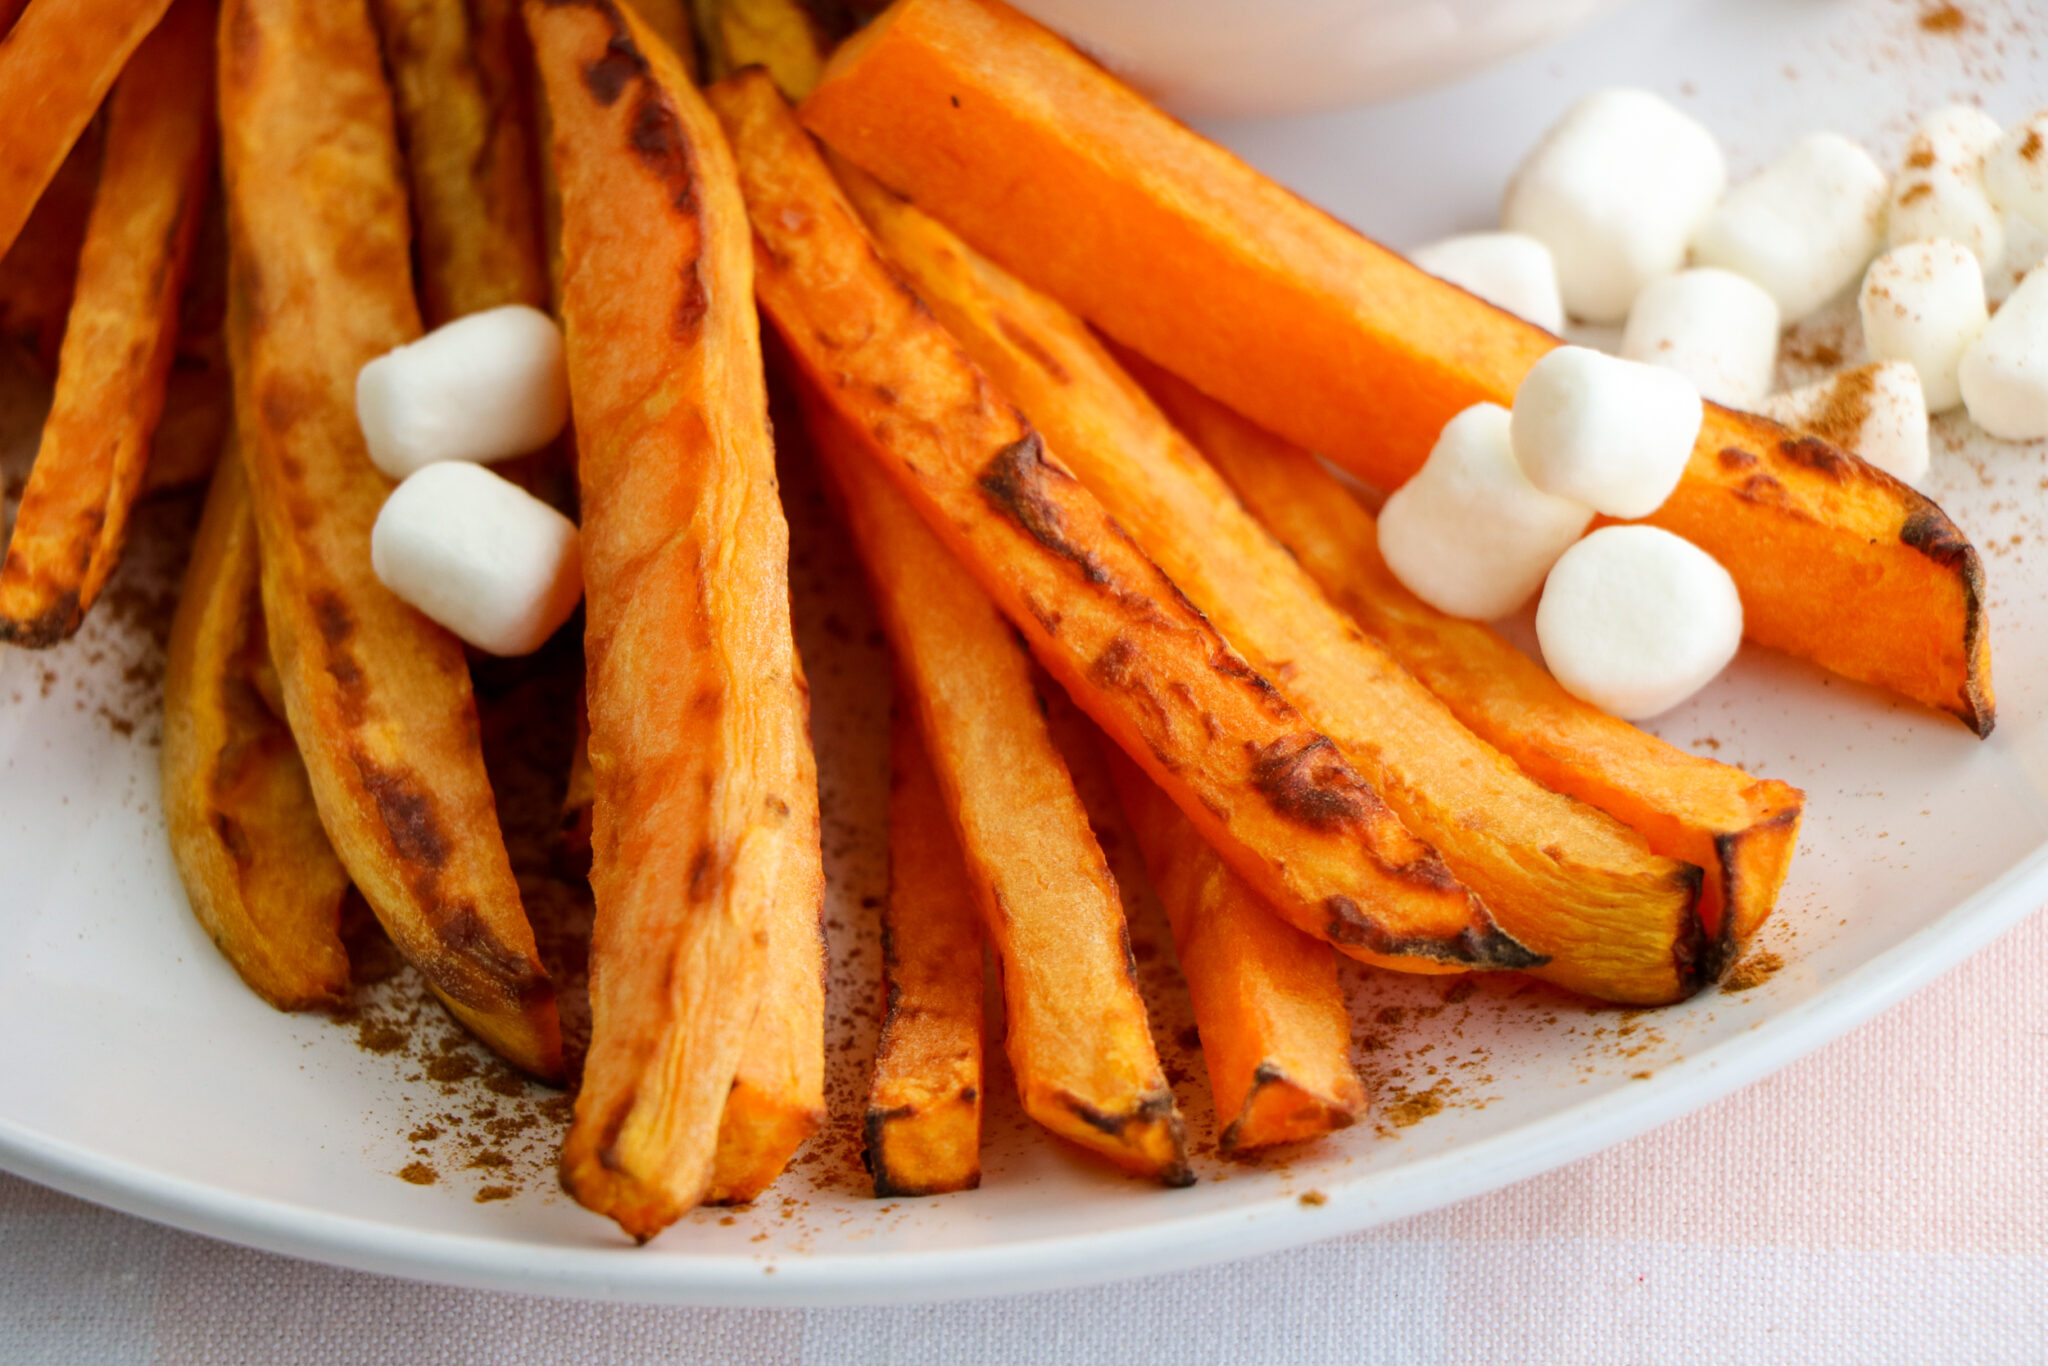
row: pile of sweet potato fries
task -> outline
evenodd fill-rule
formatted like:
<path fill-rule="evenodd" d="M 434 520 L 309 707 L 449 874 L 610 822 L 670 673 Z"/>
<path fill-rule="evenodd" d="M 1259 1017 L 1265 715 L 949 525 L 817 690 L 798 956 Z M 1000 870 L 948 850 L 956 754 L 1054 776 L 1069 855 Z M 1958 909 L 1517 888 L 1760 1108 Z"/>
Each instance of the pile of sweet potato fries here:
<path fill-rule="evenodd" d="M 1714 982 L 1771 912 L 1796 845 L 1803 794 L 1674 747 L 1574 699 L 1494 630 L 1426 607 L 1388 573 L 1368 505 L 1310 451 L 1384 491 L 1416 470 L 1446 420 L 1474 401 L 1503 401 L 1555 338 L 1407 265 L 1185 129 L 1001 0 L 901 0 L 879 16 L 773 0 L 4 0 L 0 3 L 0 328 L 54 373 L 55 399 L 0 573 L 0 638 L 40 648 L 73 634 L 112 573 L 137 498 L 214 472 L 171 638 L 162 764 L 167 825 L 194 911 L 251 988 L 285 1010 L 339 1004 L 351 989 L 339 918 L 351 885 L 452 1013 L 508 1061 L 545 1082 L 564 1077 L 558 1011 L 501 835 L 463 646 L 378 583 L 368 533 L 390 484 L 368 460 L 353 408 L 357 370 L 431 326 L 508 302 L 552 309 L 566 333 L 574 437 L 515 468 L 581 516 L 588 742 L 569 790 L 591 854 L 593 1031 L 560 1170 L 574 1197 L 645 1240 L 700 1203 L 752 1200 L 824 1120 L 824 882 L 806 680 L 794 644 L 761 326 L 861 560 L 896 663 L 883 1023 L 864 1129 L 877 1194 L 956 1192 L 979 1182 L 985 950 L 999 969 L 1004 1037 L 1025 1111 L 1062 1139 L 1169 1185 L 1190 1180 L 1185 1132 L 1134 977 L 1122 907 L 1083 794 L 1116 794 L 1171 923 L 1228 1152 L 1317 1137 L 1362 1114 L 1336 954 L 1396 972 L 1524 971 L 1605 1002 L 1664 1005 Z M 1654 519 L 1713 553 L 1737 579 L 1751 637 L 1989 731 L 1994 709 L 1978 555 L 1930 501 L 1840 449 L 1713 406 L 1683 484 Z"/>

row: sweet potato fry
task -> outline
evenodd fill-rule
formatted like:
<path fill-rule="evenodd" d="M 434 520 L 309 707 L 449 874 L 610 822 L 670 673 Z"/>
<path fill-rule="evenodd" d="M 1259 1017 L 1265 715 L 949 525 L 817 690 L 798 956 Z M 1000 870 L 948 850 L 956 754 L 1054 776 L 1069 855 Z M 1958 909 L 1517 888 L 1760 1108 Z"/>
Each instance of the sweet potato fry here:
<path fill-rule="evenodd" d="M 1794 853 L 1804 798 L 1798 789 L 1680 750 L 1571 696 L 1541 667 L 1487 626 L 1441 614 L 1402 588 L 1378 554 L 1375 519 L 1338 480 L 1308 455 L 1134 354 L 1123 353 L 1124 363 L 1315 581 L 1465 723 L 1543 784 L 1609 813 L 1641 834 L 1653 850 L 1706 869 L 1699 910 L 1710 948 L 1704 975 L 1715 978 L 1771 912 Z"/>
<path fill-rule="evenodd" d="M 1187 984 L 1221 1131 L 1217 1147 L 1226 1154 L 1316 1138 L 1352 1124 L 1367 1106 L 1366 1092 L 1350 1060 L 1351 1023 L 1331 948 L 1282 921 L 1221 859 L 1159 788 L 1125 755 L 1085 734 L 1081 740 L 1104 762 L 1171 927 L 1181 972 Z M 1077 743 L 1064 743 L 1062 750 L 1077 765 Z"/>
<path fill-rule="evenodd" d="M 533 170 L 533 128 L 523 73 L 524 41 L 515 0 L 375 0 L 376 13 L 395 100 L 410 180 L 425 321 L 430 328 L 482 309 L 517 303 L 544 308 L 548 295 Z"/>
<path fill-rule="evenodd" d="M 990 941 L 1002 959 L 1008 1049 L 1025 1111 L 1050 1131 L 1136 1171 L 1179 1185 L 1188 1181 L 1181 1121 L 1152 1041 L 1146 1008 L 1134 981 L 1120 896 L 1074 784 L 1048 733 L 1027 656 L 1003 618 L 867 454 L 845 420 L 810 382 L 801 387 L 811 441 L 838 489 L 945 800 Z"/>
<path fill-rule="evenodd" d="M 456 1016 L 510 1062 L 545 1078 L 560 1075 L 561 1051 L 553 994 L 519 898 L 482 758 L 468 669 L 460 642 L 381 587 L 369 565 L 369 529 L 391 485 L 370 463 L 354 416 L 354 379 L 365 361 L 420 334 L 407 248 L 408 228 L 388 91 L 366 8 L 306 0 L 229 0 L 220 13 L 220 103 L 233 273 L 229 330 L 240 442 L 257 510 L 266 624 L 288 714 L 329 839 L 386 931 Z"/>
<path fill-rule="evenodd" d="M 0 43 L 0 124 L 8 131 L 0 141 L 0 255 L 6 255 L 33 208 L 137 46 L 163 16 L 172 0 L 32 0 Z"/>
<path fill-rule="evenodd" d="M 703 46 L 706 79 L 719 79 L 748 66 L 762 66 L 786 99 L 800 100 L 816 83 L 823 70 L 827 38 L 801 0 L 694 0 Z"/>
<path fill-rule="evenodd" d="M 255 670 L 267 654 L 259 587 L 259 555 L 253 509 L 241 463 L 231 455 L 219 466 L 194 543 L 172 629 L 164 683 L 164 719 L 161 758 L 162 795 L 171 847 L 194 913 L 249 987 L 282 1010 L 339 1004 L 349 989 L 349 963 L 340 932 L 341 907 L 350 882 L 323 831 L 303 765 L 287 726 L 269 709 L 256 686 Z"/>
<path fill-rule="evenodd" d="M 641 19 L 674 53 L 693 80 L 702 78 L 702 74 L 693 23 L 691 0 L 630 0 L 633 10 Z"/>
<path fill-rule="evenodd" d="M 865 1159 L 877 1197 L 910 1197 L 973 1189 L 979 1185 L 984 1033 L 982 945 L 972 887 L 937 778 L 919 729 L 914 701 L 899 681 L 892 717 L 889 813 L 889 890 L 882 911 L 884 1013 L 865 1114 Z"/>
<path fill-rule="evenodd" d="M 595 0 L 525 10 L 552 117 L 554 162 L 562 191 L 565 328 L 581 462 L 596 924 L 592 953 L 594 1035 L 562 1168 L 575 1197 L 646 1239 L 712 1193 L 722 1114 L 765 1000 L 780 927 L 806 915 L 814 936 L 822 889 L 815 771 L 806 731 L 807 701 L 788 616 L 787 531 L 776 496 L 745 213 L 723 136 L 675 58 L 632 14 Z M 803 1044 L 821 1057 L 821 1034 Z"/>
<path fill-rule="evenodd" d="M 62 339 L 75 288 L 79 258 L 96 188 L 101 156 L 103 121 L 93 121 L 79 137 L 27 220 L 12 247 L 0 253 L 0 334 L 18 344 L 47 377 L 54 377 Z"/>
<path fill-rule="evenodd" d="M 216 179 L 202 216 L 179 312 L 177 341 L 166 383 L 163 411 L 158 421 L 140 494 L 145 498 L 207 481 L 233 428 L 233 393 L 226 352 L 225 322 L 229 274 L 225 209 Z"/>
<path fill-rule="evenodd" d="M 179 305 L 210 180 L 214 145 L 211 89 L 212 9 L 207 0 L 179 0 L 136 53 L 111 96 L 103 167 L 84 241 L 76 290 L 59 362 L 55 394 L 0 575 L 0 640 L 39 649 L 73 634 L 117 564 L 161 413 L 178 331 Z"/>
<path fill-rule="evenodd" d="M 1343 941 L 1349 952 L 1415 970 L 1532 966 L 1538 957 L 1496 926 L 1484 906 L 1452 878 L 1435 852 L 1408 832 L 1359 773 L 1229 646 L 1043 446 L 1038 437 L 877 254 L 821 159 L 765 76 L 743 72 L 711 90 L 733 140 L 757 241 L 757 293 L 800 363 L 862 438 L 862 448 L 886 471 L 1087 711 L 1165 787 L 1248 881 L 1301 927 Z"/>
<path fill-rule="evenodd" d="M 1695 868 L 1655 856 L 1620 822 L 1547 790 L 1478 738 L 1326 598 L 1299 564 L 1261 528 L 1078 318 L 974 253 L 946 228 L 849 167 L 845 184 L 880 244 L 972 360 L 1015 400 L 1109 513 L 1304 715 L 1356 765 L 1411 830 L 1439 850 L 1453 875 L 1477 892 L 1507 932 L 1551 960 L 1538 975 L 1605 999 L 1644 1003 L 1673 1000 L 1698 986 L 1699 928 L 1691 911 L 1700 876 Z"/>
<path fill-rule="evenodd" d="M 1558 339 L 1424 273 L 1288 193 L 1151 106 L 1054 35 L 996 0 L 906 0 L 842 46 L 803 109 L 807 125 L 850 158 L 957 230 L 973 245 L 1123 342 L 1301 446 L 1327 455 L 1366 481 L 1391 490 L 1420 467 L 1443 423 L 1472 402 L 1508 402 L 1527 368 Z M 1756 418 L 1712 407 L 1680 489 L 1651 520 L 1711 551 L 1737 578 L 1750 638 L 1953 713 L 1982 734 L 1994 720 L 1983 582 L 1976 552 L 1932 502 L 1844 453 Z"/>
<path fill-rule="evenodd" d="M 0 0 L 0 38 L 4 38 L 11 29 L 28 0 Z"/>

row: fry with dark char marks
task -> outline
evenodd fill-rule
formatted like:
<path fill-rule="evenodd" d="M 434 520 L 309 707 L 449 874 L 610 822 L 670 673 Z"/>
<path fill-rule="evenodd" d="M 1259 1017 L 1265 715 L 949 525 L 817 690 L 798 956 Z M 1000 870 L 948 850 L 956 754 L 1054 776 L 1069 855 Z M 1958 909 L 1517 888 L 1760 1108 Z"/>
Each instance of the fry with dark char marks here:
<path fill-rule="evenodd" d="M 1559 339 L 1422 271 L 1278 186 L 1154 107 L 1052 33 L 997 0 L 905 0 L 842 46 L 803 108 L 805 123 L 849 158 L 953 227 L 971 244 L 1121 341 L 1300 446 L 1327 456 L 1369 483 L 1390 491 L 1419 469 L 1446 421 L 1475 402 L 1508 403 L 1530 366 Z M 1748 637 L 1951 713 L 1984 735 L 1994 719 L 1983 573 L 1975 550 L 1931 501 L 1846 453 L 1758 418 L 1711 405 L 1679 489 L 1650 520 L 1714 554 L 1739 584 Z"/>
<path fill-rule="evenodd" d="M 899 677 L 891 723 L 891 777 L 888 815 L 889 889 L 881 911 L 884 1011 L 864 1118 L 864 1158 L 878 1198 L 923 1196 L 978 1187 L 984 1035 L 982 940 L 976 921 L 974 893 L 935 772 L 919 729 L 914 702 Z"/>
<path fill-rule="evenodd" d="M 1715 980 L 1771 913 L 1796 845 L 1805 794 L 1782 781 L 1756 779 L 1738 768 L 1688 753 L 1571 696 L 1539 665 L 1486 625 L 1448 616 L 1419 601 L 1395 579 L 1378 553 L 1376 518 L 1311 456 L 1127 351 L 1120 358 L 1335 604 L 1348 612 L 1467 725 L 1539 781 L 1608 813 L 1639 832 L 1655 851 L 1707 870 L 1698 910 L 1709 946 L 1702 976 Z"/>
<path fill-rule="evenodd" d="M 1114 746 L 1096 746 L 1091 735 L 1085 742 L 1107 762 L 1114 787 L 1173 933 L 1175 950 L 1192 1005 L 1219 1123 L 1218 1150 L 1229 1153 L 1312 1139 L 1351 1125 L 1366 1110 L 1367 1094 L 1350 1060 L 1351 1024 L 1332 949 L 1281 920 L 1219 857 L 1154 782 Z M 1078 763 L 1075 745 L 1062 745 L 1071 763 Z"/>
<path fill-rule="evenodd" d="M 1699 870 L 1649 853 L 1635 834 L 1609 816 L 1547 790 L 1475 735 L 1329 600 L 1305 571 L 1251 516 L 1079 319 L 973 252 L 944 227 L 849 166 L 843 180 L 878 241 L 967 354 L 1021 407 L 1089 490 L 1214 623 L 1380 791 L 1408 829 L 1438 850 L 1454 876 L 1475 891 L 1509 934 L 1552 960 L 1537 971 L 1547 979 L 1605 999 L 1644 1004 L 1670 1001 L 1697 989 L 1700 932 L 1692 910 Z"/>
<path fill-rule="evenodd" d="M 1086 710 L 1159 781 L 1245 878 L 1299 926 L 1342 943 L 1349 952 L 1411 970 L 1533 966 L 1540 958 L 1503 931 L 1426 844 L 1409 833 L 1359 773 L 1232 649 L 1065 469 L 878 254 L 808 138 L 765 76 L 755 71 L 729 78 L 710 93 L 732 136 L 757 237 L 757 293 L 801 364 L 862 439 L 862 449 L 885 470 Z"/>
<path fill-rule="evenodd" d="M 717 124 L 674 57 L 637 19 L 603 0 L 549 5 L 533 0 L 525 10 L 547 96 L 562 205 L 563 313 L 581 471 L 596 924 L 592 950 L 593 1040 L 562 1161 L 564 1182 L 579 1200 L 645 1240 L 714 1192 L 714 1158 L 726 1156 L 725 1189 L 776 1145 L 772 1134 L 721 1135 L 729 1090 L 757 1052 L 751 1026 L 785 964 L 776 937 L 806 926 L 814 955 L 822 892 L 816 780 L 807 731 L 807 700 L 788 615 L 787 532 L 777 495 L 752 285 L 751 244 L 731 158 Z M 822 1099 L 806 1092 L 809 1057 L 822 1069 L 823 1034 L 787 1035 L 786 1067 L 756 1071 L 765 1119 L 807 1121 Z"/>
<path fill-rule="evenodd" d="M 351 970 L 340 933 L 341 907 L 350 882 L 322 828 L 302 762 L 288 727 L 269 709 L 256 683 L 267 652 L 260 598 L 257 532 L 245 474 L 231 453 L 218 469 L 195 540 L 172 627 L 165 674 L 161 767 L 162 797 L 171 848 L 194 912 L 223 954 L 252 989 L 284 1011 L 339 1004 L 347 995 Z"/>
<path fill-rule="evenodd" d="M 0 43 L 0 124 L 7 132 L 0 140 L 0 255 L 7 254 L 34 206 L 138 45 L 165 14 L 171 0 L 32 0 Z"/>
<path fill-rule="evenodd" d="M 1000 956 L 1007 1022 L 1006 1045 L 1025 1111 L 1052 1132 L 1127 1168 L 1177 1185 L 1189 1182 L 1181 1118 L 1158 1059 L 1130 956 L 1120 896 L 1073 781 L 1049 734 L 1027 654 L 1002 616 L 863 449 L 863 444 L 811 381 L 800 386 L 812 443 L 838 490 L 944 798 L 990 942 Z"/>
<path fill-rule="evenodd" d="M 383 588 L 369 566 L 369 530 L 391 485 L 370 463 L 354 414 L 354 383 L 363 363 L 420 335 L 411 279 L 406 209 L 390 102 L 366 9 L 317 0 L 228 0 L 220 15 L 220 108 L 232 262 L 229 334 L 240 441 L 257 513 L 266 624 L 287 711 L 329 840 L 386 931 L 458 1019 L 509 1061 L 541 1077 L 560 1076 L 561 1050 L 553 993 L 523 911 L 482 758 L 469 672 L 460 642 Z"/>
<path fill-rule="evenodd" d="M 213 166 L 212 9 L 208 0 L 180 0 L 139 48 L 111 95 L 103 166 L 81 253 L 77 284 L 59 360 L 56 391 L 0 573 L 0 640 L 37 648 L 53 645 L 74 633 L 119 561 L 134 501 L 142 486 L 178 335 L 179 307 Z"/>
<path fill-rule="evenodd" d="M 533 183 L 533 128 L 524 68 L 524 37 L 515 0 L 374 0 L 381 40 L 392 83 L 417 225 L 420 286 L 426 325 L 431 328 L 477 311 L 507 304 L 547 305 L 547 281 L 541 248 L 538 198 Z"/>

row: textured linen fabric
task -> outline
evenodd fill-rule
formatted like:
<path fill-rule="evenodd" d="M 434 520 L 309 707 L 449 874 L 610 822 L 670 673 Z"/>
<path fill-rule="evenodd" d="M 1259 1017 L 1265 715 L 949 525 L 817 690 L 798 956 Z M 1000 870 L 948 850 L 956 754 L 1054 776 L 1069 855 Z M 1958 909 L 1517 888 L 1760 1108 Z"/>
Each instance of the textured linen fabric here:
<path fill-rule="evenodd" d="M 844 1366 L 1039 1362 L 1353 1364 L 1450 1362 L 2039 1363 L 2048 1358 L 2048 914 L 2040 915 L 1904 1005 L 1774 1077 L 1666 1128 L 1503 1192 L 1360 1235 L 1199 1271 L 1046 1294 L 883 1309 L 723 1310 L 606 1305 L 448 1289 L 297 1262 L 167 1230 L 0 1176 L 0 1363 L 448 1363 L 683 1362 L 714 1366 Z"/>

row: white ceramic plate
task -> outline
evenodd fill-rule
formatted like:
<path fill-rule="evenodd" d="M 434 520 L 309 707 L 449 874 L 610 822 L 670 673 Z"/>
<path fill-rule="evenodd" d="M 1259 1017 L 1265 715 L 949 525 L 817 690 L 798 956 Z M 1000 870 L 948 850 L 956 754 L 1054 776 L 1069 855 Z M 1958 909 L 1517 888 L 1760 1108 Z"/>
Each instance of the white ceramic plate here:
<path fill-rule="evenodd" d="M 541 1093 L 462 1077 L 474 1055 L 444 1042 L 434 1016 L 379 1034 L 407 1008 L 401 980 L 357 1027 L 275 1014 L 242 989 L 193 923 L 174 881 L 156 806 L 150 599 L 161 594 L 183 513 L 152 512 L 117 594 L 80 639 L 50 656 L 0 655 L 0 1167 L 139 1215 L 259 1247 L 397 1274 L 522 1292 L 727 1304 L 883 1302 L 1043 1288 L 1183 1267 L 1307 1242 L 1440 1205 L 1538 1174 L 1684 1113 L 1805 1053 L 1925 983 L 2048 899 L 2048 703 L 2039 688 L 2048 641 L 2048 449 L 1991 444 L 1943 423 L 1933 491 L 1987 555 L 2000 707 L 1998 734 L 1981 744 L 1954 724 L 1784 658 L 1749 650 L 1726 678 L 1658 727 L 1668 738 L 1801 785 L 1811 795 L 1802 852 L 1765 945 L 1784 965 L 1760 985 L 1650 1015 L 1588 1009 L 1547 991 L 1494 982 L 1459 1001 L 1440 983 L 1353 977 L 1362 1063 L 1376 1091 L 1376 1121 L 1269 1165 L 1228 1165 L 1200 1152 L 1198 1186 L 1170 1193 L 1102 1171 L 1032 1132 L 993 1077 L 985 1186 L 972 1195 L 877 1204 L 853 1164 L 853 1106 L 871 1039 L 873 938 L 860 899 L 880 892 L 882 670 L 846 552 L 799 487 L 794 501 L 804 644 L 816 687 L 834 891 L 833 1122 L 811 1156 L 753 1210 L 698 1213 L 643 1250 L 559 1195 L 545 1173 L 553 1132 Z M 1661 0 L 1476 84 L 1358 114 L 1222 131 L 1246 153 L 1319 200 L 1398 243 L 1484 222 L 1514 157 L 1576 90 L 1627 80 L 1674 93 L 1725 135 L 1740 173 L 1797 131 L 1833 125 L 1896 153 L 1907 116 L 1951 96 L 1978 94 L 2008 119 L 2048 73 L 2002 7 L 1976 0 L 1962 36 L 1924 35 L 1915 3 Z M 1186 1013 L 1156 952 L 1149 967 L 1169 1062 L 1200 1146 L 1214 1138 L 1201 1071 L 1178 1044 Z M 0 399 L 18 449 L 24 396 L 18 383 Z M 1142 947 L 1165 937 L 1144 907 L 1133 932 Z M 1824 325 L 1799 343 L 1840 342 Z"/>

